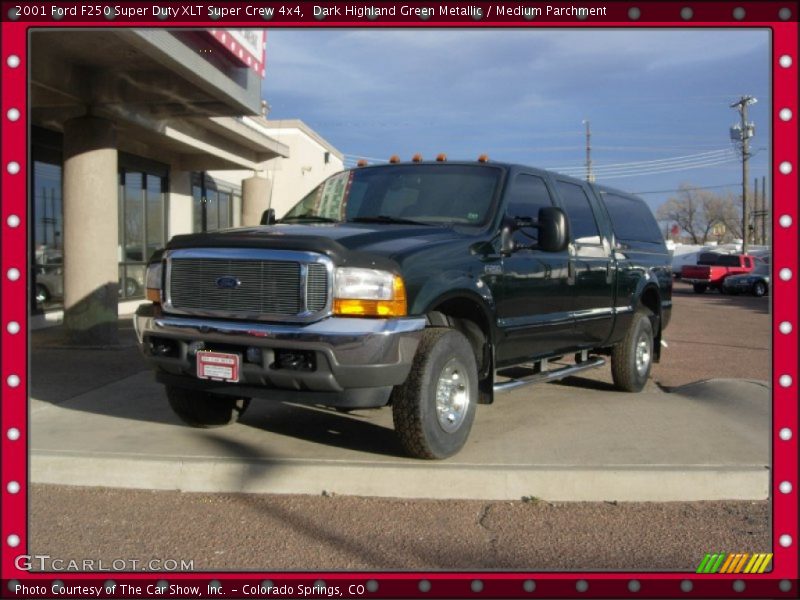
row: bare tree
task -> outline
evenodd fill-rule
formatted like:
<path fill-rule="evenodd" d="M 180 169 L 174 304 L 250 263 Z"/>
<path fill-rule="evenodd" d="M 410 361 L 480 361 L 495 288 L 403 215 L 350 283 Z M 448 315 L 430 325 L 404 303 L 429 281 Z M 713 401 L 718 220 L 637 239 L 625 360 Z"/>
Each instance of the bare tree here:
<path fill-rule="evenodd" d="M 740 194 L 735 194 L 729 193 L 722 198 L 722 211 L 720 214 L 720 222 L 723 223 L 729 235 L 732 239 L 742 239 L 742 198 Z"/>
<path fill-rule="evenodd" d="M 657 211 L 658 220 L 676 224 L 690 236 L 694 244 L 704 244 L 708 241 L 714 226 L 720 223 L 724 223 L 724 218 L 727 214 L 726 199 L 706 190 L 699 189 L 685 183 L 680 186 L 676 197 L 669 198 Z"/>

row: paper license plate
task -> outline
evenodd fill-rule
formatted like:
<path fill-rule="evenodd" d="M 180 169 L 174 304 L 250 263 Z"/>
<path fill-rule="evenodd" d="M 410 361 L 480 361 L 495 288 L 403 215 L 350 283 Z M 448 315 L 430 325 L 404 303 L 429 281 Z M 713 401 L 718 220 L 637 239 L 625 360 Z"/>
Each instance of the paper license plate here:
<path fill-rule="evenodd" d="M 196 354 L 197 360 L 197 376 L 198 378 L 229 382 L 239 382 L 239 369 L 240 359 L 239 355 L 207 351 L 201 351 Z"/>

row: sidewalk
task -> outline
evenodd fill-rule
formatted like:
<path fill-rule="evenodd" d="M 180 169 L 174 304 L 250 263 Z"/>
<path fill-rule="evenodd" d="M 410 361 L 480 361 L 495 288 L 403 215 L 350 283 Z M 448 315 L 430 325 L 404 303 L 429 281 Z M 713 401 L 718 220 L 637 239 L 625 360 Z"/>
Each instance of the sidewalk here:
<path fill-rule="evenodd" d="M 393 435 L 390 409 L 356 411 L 347 415 L 327 409 L 255 400 L 240 424 L 221 429 L 202 430 L 185 427 L 172 415 L 162 391 L 140 357 L 129 321 L 121 321 L 120 345 L 112 348 L 80 349 L 62 345 L 58 328 L 31 333 L 31 479 L 40 483 L 218 492 L 297 493 L 426 498 L 516 499 L 526 496 L 556 501 L 655 501 L 736 499 L 759 500 L 769 495 L 770 392 L 762 381 L 718 380 L 684 386 L 668 394 L 651 383 L 642 394 L 625 394 L 610 390 L 602 370 L 589 377 L 572 377 L 560 383 L 530 386 L 499 396 L 494 405 L 480 406 L 469 442 L 460 455 L 439 463 L 405 458 Z"/>

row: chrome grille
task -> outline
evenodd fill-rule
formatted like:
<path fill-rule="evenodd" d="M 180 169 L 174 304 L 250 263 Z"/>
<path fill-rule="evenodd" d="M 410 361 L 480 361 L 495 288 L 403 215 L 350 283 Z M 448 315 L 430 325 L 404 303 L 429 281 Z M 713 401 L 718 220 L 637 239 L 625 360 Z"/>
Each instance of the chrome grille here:
<path fill-rule="evenodd" d="M 326 307 L 328 300 L 328 275 L 325 265 L 317 263 L 313 263 L 308 266 L 307 291 L 307 309 L 311 312 L 318 312 L 322 310 Z"/>
<path fill-rule="evenodd" d="M 273 318 L 290 320 L 294 317 L 304 319 L 323 312 L 329 305 L 328 269 L 325 263 L 299 260 L 270 260 L 268 251 L 263 251 L 264 259 L 253 257 L 253 251 L 245 257 L 223 257 L 221 252 L 209 252 L 212 256 L 196 256 L 198 251 L 175 251 L 168 261 L 168 301 L 165 306 L 168 311 L 199 315 L 259 319 Z M 230 284 L 234 281 L 233 287 L 220 286 L 221 280 Z"/>

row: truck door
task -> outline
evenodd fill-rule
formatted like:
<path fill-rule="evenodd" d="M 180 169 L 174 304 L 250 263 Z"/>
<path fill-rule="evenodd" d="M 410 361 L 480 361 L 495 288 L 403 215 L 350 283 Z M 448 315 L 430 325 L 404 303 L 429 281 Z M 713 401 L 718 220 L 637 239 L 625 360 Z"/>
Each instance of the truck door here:
<path fill-rule="evenodd" d="M 520 249 L 503 259 L 500 292 L 497 304 L 498 325 L 504 333 L 505 340 L 498 347 L 496 359 L 499 366 L 539 355 L 555 353 L 574 344 L 571 310 L 572 288 L 567 283 L 569 258 L 567 252 L 550 253 L 539 250 Z M 538 175 L 518 173 L 513 180 L 507 196 L 506 213 L 509 217 L 537 217 L 540 208 L 553 205 L 552 195 L 545 180 Z M 536 242 L 537 229 L 525 228 L 525 232 L 533 238 L 527 236 L 520 231 L 514 233 L 517 245 L 530 246 Z"/>
<path fill-rule="evenodd" d="M 561 202 L 569 220 L 571 240 L 569 251 L 569 282 L 572 289 L 575 329 L 579 345 L 595 346 L 603 343 L 610 336 L 614 322 L 614 291 L 616 283 L 615 263 L 611 251 L 611 232 L 597 199 L 586 184 L 557 179 L 556 185 Z"/>

